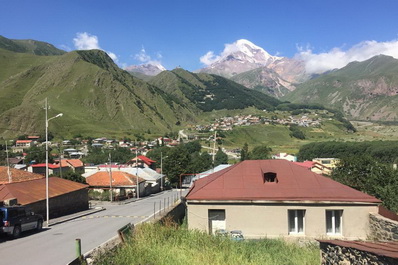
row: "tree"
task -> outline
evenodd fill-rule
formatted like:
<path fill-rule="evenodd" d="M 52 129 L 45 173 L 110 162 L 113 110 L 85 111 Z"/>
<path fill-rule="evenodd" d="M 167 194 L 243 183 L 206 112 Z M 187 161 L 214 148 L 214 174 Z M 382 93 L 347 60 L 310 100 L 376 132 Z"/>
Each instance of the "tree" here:
<path fill-rule="evenodd" d="M 45 146 L 37 147 L 38 146 L 33 146 L 26 150 L 26 152 L 27 154 L 25 158 L 26 163 L 31 163 L 29 162 L 35 161 L 35 163 L 45 163 L 46 159 L 46 153 Z M 53 161 L 52 157 L 50 155 L 48 158 L 50 163 L 54 162 Z M 49 149 L 49 153 L 51 153 L 50 147 Z"/>
<path fill-rule="evenodd" d="M 87 184 L 86 181 L 86 179 L 79 174 L 75 172 L 71 171 L 67 171 L 62 174 L 62 178 L 65 179 L 80 183 Z M 61 176 L 58 174 L 54 174 L 59 177 Z"/>
<path fill-rule="evenodd" d="M 245 143 L 241 150 L 241 154 L 240 152 L 241 157 L 240 160 L 243 161 L 249 159 L 248 156 L 249 152 L 248 149 L 248 145 L 249 144 Z"/>
<path fill-rule="evenodd" d="M 227 154 L 223 152 L 221 148 L 219 146 L 217 153 L 215 155 L 214 163 L 214 167 L 215 167 L 221 164 L 227 164 L 228 162 L 228 158 Z"/>
<path fill-rule="evenodd" d="M 190 156 L 186 149 L 185 149 L 183 145 L 181 145 L 174 148 L 172 148 L 168 154 L 168 158 L 164 161 L 163 166 L 163 170 L 172 185 L 175 185 L 179 183 L 179 179 L 181 174 L 189 173 L 188 172 L 188 166 L 190 162 Z"/>
<path fill-rule="evenodd" d="M 335 180 L 338 181 L 355 189 L 359 190 L 375 197 L 383 201 L 383 205 L 392 211 L 397 212 L 398 210 L 398 172 L 389 165 L 380 162 L 368 155 L 358 155 L 341 158 L 339 165 L 333 170 L 331 177 Z"/>
<path fill-rule="evenodd" d="M 260 145 L 262 146 L 256 146 L 248 155 L 248 159 L 253 160 L 260 160 L 267 159 L 271 158 L 270 152 L 273 150 L 265 145 Z"/>

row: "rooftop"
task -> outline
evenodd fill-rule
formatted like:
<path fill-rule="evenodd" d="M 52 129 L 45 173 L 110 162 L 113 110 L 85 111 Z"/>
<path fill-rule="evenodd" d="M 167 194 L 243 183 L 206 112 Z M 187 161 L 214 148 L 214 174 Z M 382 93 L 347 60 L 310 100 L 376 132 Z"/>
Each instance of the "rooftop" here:
<path fill-rule="evenodd" d="M 43 176 L 39 174 L 29 172 L 12 168 L 10 168 L 10 173 L 12 181 L 12 183 L 20 182 L 30 180 L 43 178 Z M 0 166 L 0 184 L 4 184 L 9 182 L 8 169 L 8 168 L 4 166 Z"/>
<path fill-rule="evenodd" d="M 345 202 L 380 203 L 381 201 L 372 196 L 359 191 L 337 182 L 327 177 L 312 172 L 306 168 L 295 164 L 286 160 L 246 160 L 196 181 L 186 197 L 189 200 L 242 200 L 249 201 L 253 200 L 262 201 L 322 201 Z"/>
<path fill-rule="evenodd" d="M 6 200 L 12 198 L 17 198 L 19 203 L 23 205 L 38 201 L 45 200 L 46 198 L 46 191 L 45 178 L 40 178 L 42 179 L 38 179 L 14 183 L 9 183 L 0 185 L 0 200 Z M 68 193 L 87 188 L 87 185 L 64 179 L 56 177 L 49 177 L 49 196 L 50 198 L 62 195 Z"/>

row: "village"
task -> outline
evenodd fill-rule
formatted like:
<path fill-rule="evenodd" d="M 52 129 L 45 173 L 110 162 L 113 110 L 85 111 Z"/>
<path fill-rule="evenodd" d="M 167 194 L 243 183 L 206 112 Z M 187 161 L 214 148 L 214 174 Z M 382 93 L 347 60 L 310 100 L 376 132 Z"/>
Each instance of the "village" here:
<path fill-rule="evenodd" d="M 142 200 L 163 194 L 168 191 L 178 190 L 179 196 L 171 201 L 185 208 L 188 229 L 200 230 L 213 235 L 225 234 L 247 240 L 265 238 L 284 238 L 288 240 L 317 241 L 324 256 L 330 255 L 334 257 L 342 248 L 345 255 L 352 255 L 349 249 L 358 239 L 363 240 L 370 238 L 388 241 L 397 240 L 398 216 L 384 207 L 381 200 L 337 182 L 328 177 L 339 163 L 339 158 L 316 158 L 311 161 L 298 162 L 296 156 L 285 153 L 273 154 L 269 160 L 245 160 L 240 162 L 220 164 L 202 172 L 194 172 L 179 175 L 179 179 L 173 184 L 163 170 L 166 156 L 160 156 L 160 161 L 155 161 L 145 155 L 158 147 L 179 148 L 184 142 L 191 143 L 193 139 L 180 140 L 186 136 L 181 130 L 177 139 L 159 137 L 151 141 L 132 141 L 101 138 L 77 140 L 64 140 L 58 143 L 42 142 L 40 136 L 26 136 L 14 142 L 7 151 L 7 165 L 0 167 L 0 200 L 5 207 L 20 205 L 43 217 L 46 227 L 57 224 L 60 218 L 88 211 L 105 201 L 116 206 L 120 203 L 138 203 Z M 84 159 L 94 150 L 115 150 L 119 148 L 127 150 L 130 158 L 122 163 L 113 161 L 110 155 L 107 161 L 99 164 L 83 163 Z M 237 126 L 236 124 L 256 124 L 262 119 L 250 115 L 234 118 L 224 118 L 216 121 L 211 129 L 221 130 L 222 126 Z M 44 147 L 48 145 L 51 148 L 45 163 L 26 159 L 33 147 Z M 380 244 L 368 242 L 363 247 L 355 245 L 356 249 L 376 249 L 365 255 L 380 255 Z M 159 201 L 159 212 L 172 205 L 167 197 Z M 318 121 L 293 120 L 283 122 L 303 123 L 313 127 Z M 156 202 L 153 206 L 156 215 Z M 393 255 L 386 258 L 394 260 Z M 264 222 L 269 224 L 264 228 Z"/>

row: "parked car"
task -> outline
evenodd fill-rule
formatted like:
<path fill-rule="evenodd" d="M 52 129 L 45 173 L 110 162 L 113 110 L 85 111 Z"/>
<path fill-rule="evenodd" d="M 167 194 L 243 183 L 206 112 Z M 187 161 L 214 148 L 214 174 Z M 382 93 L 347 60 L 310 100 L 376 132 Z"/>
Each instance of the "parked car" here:
<path fill-rule="evenodd" d="M 10 236 L 14 238 L 18 238 L 22 232 L 30 230 L 34 230 L 41 231 L 43 224 L 43 218 L 41 215 L 35 214 L 27 208 L 23 206 L 4 206 L 0 208 L 0 216 L 1 220 L 0 227 L 0 232 L 5 233 Z"/>

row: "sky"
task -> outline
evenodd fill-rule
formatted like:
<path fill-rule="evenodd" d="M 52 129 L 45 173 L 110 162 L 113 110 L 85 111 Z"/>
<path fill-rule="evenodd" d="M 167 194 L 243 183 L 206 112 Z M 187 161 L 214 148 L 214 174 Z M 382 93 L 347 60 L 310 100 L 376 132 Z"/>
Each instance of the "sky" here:
<path fill-rule="evenodd" d="M 120 67 L 125 68 L 129 66 L 152 62 L 160 63 L 169 70 L 179 67 L 192 71 L 205 67 L 206 63 L 199 59 L 210 52 L 216 56 L 222 53 L 226 45 L 241 39 L 246 39 L 261 47 L 272 55 L 300 58 L 306 62 L 307 71 L 316 72 L 342 67 L 352 60 L 364 60 L 381 53 L 398 58 L 398 1 L 392 0 L 289 0 L 270 1 L 266 0 L 138 0 L 123 1 L 87 0 L 50 1 L 38 0 L 0 0 L 0 35 L 12 39 L 32 39 L 50 43 L 58 48 L 68 51 L 79 49 L 100 49 L 106 51 Z"/>

